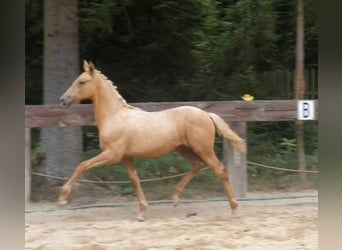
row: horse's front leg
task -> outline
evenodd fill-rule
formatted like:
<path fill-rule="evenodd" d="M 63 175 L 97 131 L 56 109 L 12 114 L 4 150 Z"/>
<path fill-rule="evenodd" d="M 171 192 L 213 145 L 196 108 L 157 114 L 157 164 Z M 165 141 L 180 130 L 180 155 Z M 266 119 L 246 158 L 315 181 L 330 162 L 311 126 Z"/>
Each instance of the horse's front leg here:
<path fill-rule="evenodd" d="M 113 156 L 113 154 L 109 151 L 105 151 L 90 159 L 83 162 L 77 167 L 72 176 L 68 181 L 62 188 L 58 201 L 58 205 L 63 205 L 67 203 L 67 198 L 69 194 L 71 191 L 73 184 L 78 180 L 80 176 L 90 169 L 94 167 L 100 167 L 106 165 L 113 164 L 111 163 L 116 163 L 116 161 Z"/>
<path fill-rule="evenodd" d="M 145 219 L 145 213 L 148 205 L 143 191 L 141 186 L 140 181 L 135 164 L 133 159 L 125 159 L 123 162 L 126 167 L 127 168 L 130 179 L 135 189 L 137 194 L 140 207 L 138 216 L 137 217 L 138 220 L 140 221 L 144 221 Z"/>

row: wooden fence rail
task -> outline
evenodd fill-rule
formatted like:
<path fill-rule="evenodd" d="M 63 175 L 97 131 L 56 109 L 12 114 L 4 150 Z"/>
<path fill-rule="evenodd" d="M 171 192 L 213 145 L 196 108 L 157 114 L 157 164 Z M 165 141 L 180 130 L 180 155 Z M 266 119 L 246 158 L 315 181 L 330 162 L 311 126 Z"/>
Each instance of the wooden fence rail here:
<path fill-rule="evenodd" d="M 222 101 L 200 102 L 180 102 L 136 103 L 131 103 L 131 105 L 138 107 L 147 111 L 158 111 L 174 107 L 186 105 L 198 107 L 208 112 L 213 112 L 222 117 L 225 121 L 229 122 L 232 127 L 241 137 L 246 138 L 247 132 L 247 122 L 264 121 L 295 121 L 297 118 L 297 100 L 278 100 L 276 101 L 255 101 L 251 102 L 241 101 Z M 43 127 L 57 127 L 80 126 L 95 126 L 92 104 L 81 104 L 72 106 L 69 108 L 64 108 L 58 105 L 29 105 L 25 107 L 25 118 L 26 160 L 25 164 L 26 170 L 26 198 L 28 199 L 30 192 L 30 128 Z M 229 175 L 236 193 L 237 197 L 245 197 L 247 190 L 247 176 L 246 155 L 241 155 L 231 147 L 230 142 L 224 144 L 224 163 L 229 169 Z M 318 101 L 314 99 L 315 107 L 315 117 L 318 118 Z"/>
<path fill-rule="evenodd" d="M 225 120 L 229 122 L 274 121 L 289 121 L 297 119 L 297 102 L 293 100 L 281 100 L 279 101 L 255 101 L 251 102 L 241 101 L 223 101 L 201 102 L 180 102 L 138 103 L 132 103 L 131 105 L 141 108 L 147 111 L 158 111 L 179 106 L 186 105 L 194 106 L 202 109 L 208 112 L 213 112 L 219 115 Z M 25 127 L 29 128 L 38 127 L 54 127 L 77 126 L 94 126 L 95 123 L 93 115 L 92 104 L 81 104 L 72 106 L 69 108 L 64 108 L 58 105 L 27 105 L 25 108 Z M 316 115 L 318 115 L 317 101 L 315 99 Z"/>

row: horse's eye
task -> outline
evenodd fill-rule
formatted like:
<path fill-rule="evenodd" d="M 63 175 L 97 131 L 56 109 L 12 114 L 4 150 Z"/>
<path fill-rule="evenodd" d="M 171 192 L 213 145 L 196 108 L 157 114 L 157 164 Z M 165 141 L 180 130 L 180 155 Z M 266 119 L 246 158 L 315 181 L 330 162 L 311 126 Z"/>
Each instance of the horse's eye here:
<path fill-rule="evenodd" d="M 80 81 L 79 83 L 81 86 L 85 84 L 87 82 L 85 81 Z"/>

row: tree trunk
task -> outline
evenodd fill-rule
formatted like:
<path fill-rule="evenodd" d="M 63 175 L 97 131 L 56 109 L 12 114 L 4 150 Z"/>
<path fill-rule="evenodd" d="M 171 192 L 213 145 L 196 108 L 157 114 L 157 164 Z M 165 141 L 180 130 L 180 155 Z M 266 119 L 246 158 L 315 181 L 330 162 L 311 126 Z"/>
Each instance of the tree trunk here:
<path fill-rule="evenodd" d="M 295 85 L 296 93 L 296 100 L 305 99 L 305 90 L 304 67 L 304 0 L 297 0 L 297 27 L 296 50 L 296 81 Z M 306 170 L 306 157 L 305 153 L 304 132 L 304 125 L 303 121 L 296 121 L 297 150 L 298 160 L 299 166 L 299 170 Z M 302 184 L 305 185 L 307 181 L 306 173 L 300 173 L 300 179 Z"/>
<path fill-rule="evenodd" d="M 79 50 L 78 31 L 79 27 L 78 22 L 78 0 L 46 0 L 44 3 L 44 63 L 44 89 L 43 94 L 44 100 L 44 104 L 54 104 L 59 103 L 59 98 L 75 79 L 79 73 Z M 66 177 L 70 176 L 77 165 L 80 163 L 82 155 L 82 128 L 45 128 L 41 130 L 42 149 L 46 156 L 43 165 L 44 169 L 47 174 Z M 62 183 L 53 179 L 48 179 L 46 183 L 53 186 Z"/>

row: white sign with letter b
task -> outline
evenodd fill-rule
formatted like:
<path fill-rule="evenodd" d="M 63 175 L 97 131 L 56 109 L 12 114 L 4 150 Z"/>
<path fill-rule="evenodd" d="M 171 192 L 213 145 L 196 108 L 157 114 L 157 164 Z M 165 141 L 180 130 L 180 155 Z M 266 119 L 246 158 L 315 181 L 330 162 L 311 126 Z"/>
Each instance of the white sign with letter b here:
<path fill-rule="evenodd" d="M 297 119 L 300 120 L 315 120 L 315 104 L 313 100 L 299 100 L 297 106 Z"/>

